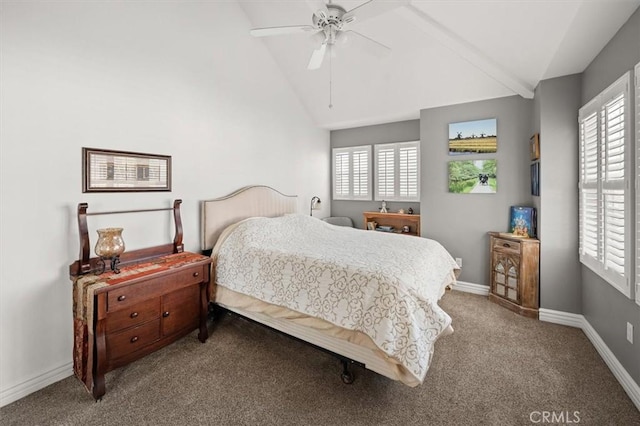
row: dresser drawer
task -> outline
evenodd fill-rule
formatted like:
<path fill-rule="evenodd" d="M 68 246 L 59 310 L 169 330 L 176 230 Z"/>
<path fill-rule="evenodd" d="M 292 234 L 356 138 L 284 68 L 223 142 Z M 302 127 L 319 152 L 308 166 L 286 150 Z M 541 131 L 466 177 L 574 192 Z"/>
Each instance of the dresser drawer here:
<path fill-rule="evenodd" d="M 202 282 L 207 275 L 205 269 L 206 265 L 196 265 L 181 269 L 171 273 L 161 275 L 157 277 L 150 276 L 147 280 L 108 291 L 107 300 L 107 311 L 111 312 L 130 307 L 140 302 L 153 297 L 157 297 L 165 293 L 181 288 Z"/>
<path fill-rule="evenodd" d="M 493 238 L 493 246 L 492 248 L 498 251 L 509 252 L 509 253 L 520 254 L 520 243 L 515 241 L 508 240 L 499 238 Z"/>
<path fill-rule="evenodd" d="M 107 356 L 113 360 L 144 348 L 146 346 L 160 339 L 160 318 L 135 327 L 116 333 L 106 335 L 107 351 Z"/>
<path fill-rule="evenodd" d="M 160 313 L 161 301 L 160 297 L 156 297 L 127 307 L 126 308 L 109 313 L 106 319 L 106 332 L 109 333 L 124 329 L 133 326 L 138 325 L 159 317 Z"/>

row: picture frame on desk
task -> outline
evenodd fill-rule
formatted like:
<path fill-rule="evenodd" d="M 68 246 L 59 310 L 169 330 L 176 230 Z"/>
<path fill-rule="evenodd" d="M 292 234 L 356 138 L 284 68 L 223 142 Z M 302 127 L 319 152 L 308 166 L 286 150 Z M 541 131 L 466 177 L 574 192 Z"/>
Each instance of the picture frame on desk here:
<path fill-rule="evenodd" d="M 536 210 L 534 207 L 516 206 L 510 206 L 510 212 L 509 233 L 515 236 L 527 238 L 535 238 L 537 234 L 537 221 Z"/>

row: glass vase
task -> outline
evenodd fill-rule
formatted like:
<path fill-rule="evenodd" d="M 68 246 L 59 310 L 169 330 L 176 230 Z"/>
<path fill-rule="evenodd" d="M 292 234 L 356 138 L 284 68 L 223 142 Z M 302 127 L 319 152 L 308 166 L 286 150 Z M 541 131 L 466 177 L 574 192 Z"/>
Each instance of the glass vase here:
<path fill-rule="evenodd" d="M 103 258 L 112 258 L 118 256 L 124 252 L 125 248 L 125 244 L 122 235 L 123 228 L 106 228 L 102 229 L 98 229 L 97 232 L 99 236 L 95 248 L 95 254 Z"/>

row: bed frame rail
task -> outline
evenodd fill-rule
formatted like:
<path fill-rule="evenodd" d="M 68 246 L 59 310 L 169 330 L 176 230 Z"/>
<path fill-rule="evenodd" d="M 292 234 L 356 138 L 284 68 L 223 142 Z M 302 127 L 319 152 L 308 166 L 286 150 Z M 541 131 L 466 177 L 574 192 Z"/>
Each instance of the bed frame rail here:
<path fill-rule="evenodd" d="M 209 308 L 210 313 L 214 321 L 223 315 L 227 314 L 247 321 L 258 325 L 282 335 L 328 354 L 336 358 L 341 362 L 343 369 L 341 375 L 341 380 L 346 384 L 351 384 L 355 381 L 355 376 L 353 372 L 352 366 L 356 366 L 366 368 L 365 364 L 354 360 L 337 353 L 294 336 L 250 318 L 249 318 L 215 303 L 211 302 Z"/>

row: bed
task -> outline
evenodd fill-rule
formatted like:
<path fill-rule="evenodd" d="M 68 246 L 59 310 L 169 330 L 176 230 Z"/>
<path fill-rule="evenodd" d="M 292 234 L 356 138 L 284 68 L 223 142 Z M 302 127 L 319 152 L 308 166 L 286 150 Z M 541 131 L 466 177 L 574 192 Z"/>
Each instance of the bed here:
<path fill-rule="evenodd" d="M 355 364 L 410 386 L 422 384 L 430 364 L 435 342 L 438 338 L 452 332 L 451 318 L 436 304 L 447 288 L 454 283 L 458 272 L 456 263 L 439 243 L 428 239 L 339 227 L 305 215 L 296 214 L 298 197 L 285 195 L 267 186 L 245 187 L 225 197 L 202 202 L 202 249 L 213 257 L 210 302 L 215 308 L 231 312 L 313 345 L 338 357 L 343 363 L 342 380 L 350 384 L 354 377 L 350 367 Z"/>

